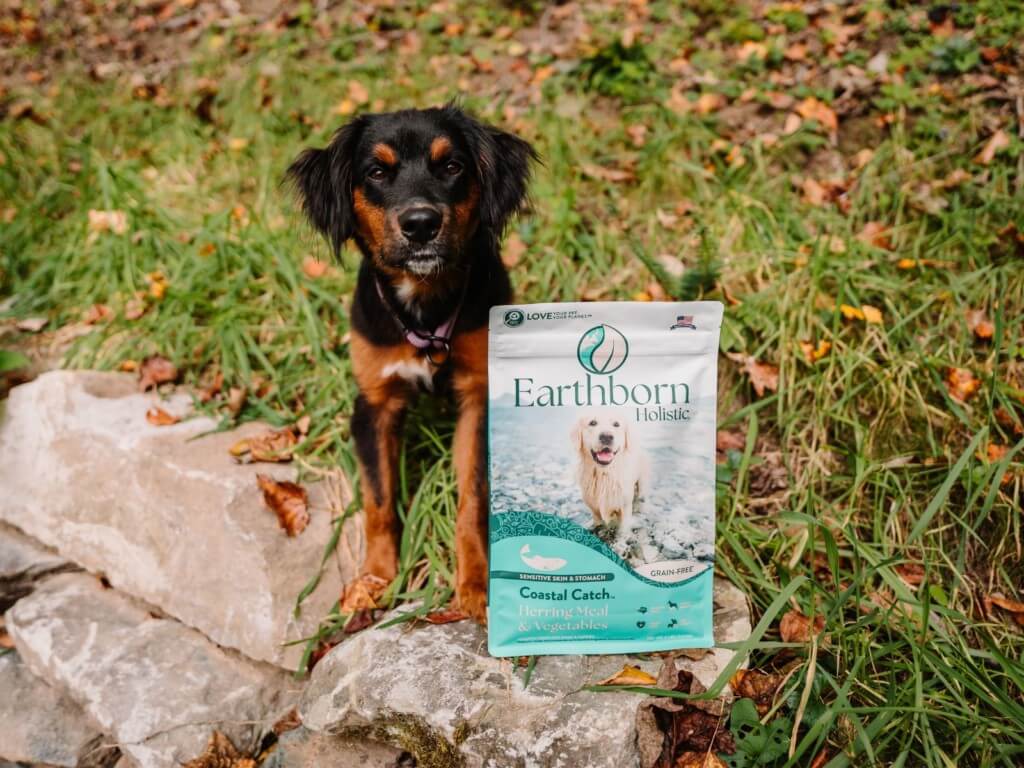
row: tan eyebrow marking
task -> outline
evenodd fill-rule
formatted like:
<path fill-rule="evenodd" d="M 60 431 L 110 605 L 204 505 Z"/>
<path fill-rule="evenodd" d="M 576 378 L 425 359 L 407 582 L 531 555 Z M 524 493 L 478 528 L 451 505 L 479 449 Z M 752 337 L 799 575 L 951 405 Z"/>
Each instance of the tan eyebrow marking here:
<path fill-rule="evenodd" d="M 373 148 L 372 153 L 375 158 L 381 162 L 388 165 L 395 165 L 398 161 L 397 154 L 393 148 L 386 144 L 382 143 L 378 143 Z"/>
<path fill-rule="evenodd" d="M 430 148 L 430 157 L 432 161 L 438 161 L 448 152 L 453 148 L 450 141 L 446 136 L 437 136 L 432 142 Z"/>

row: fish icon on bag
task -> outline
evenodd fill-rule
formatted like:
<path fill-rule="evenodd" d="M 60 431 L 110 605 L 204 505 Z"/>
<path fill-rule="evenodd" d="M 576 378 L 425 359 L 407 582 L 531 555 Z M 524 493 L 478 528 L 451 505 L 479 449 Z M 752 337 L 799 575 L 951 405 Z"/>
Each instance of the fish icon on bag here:
<path fill-rule="evenodd" d="M 537 570 L 546 571 L 553 571 L 558 570 L 565 566 L 567 561 L 560 558 L 552 558 L 531 554 L 529 544 L 524 544 L 519 553 L 522 561 L 527 565 Z"/>

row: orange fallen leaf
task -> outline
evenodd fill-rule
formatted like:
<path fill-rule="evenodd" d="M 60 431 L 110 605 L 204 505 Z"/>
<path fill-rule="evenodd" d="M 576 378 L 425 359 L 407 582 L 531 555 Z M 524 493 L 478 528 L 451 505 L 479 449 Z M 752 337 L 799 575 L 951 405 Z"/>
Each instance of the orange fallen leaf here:
<path fill-rule="evenodd" d="M 993 337 L 995 329 L 994 324 L 987 319 L 985 311 L 981 309 L 969 310 L 966 313 L 966 321 L 969 329 L 979 340 L 988 340 Z"/>
<path fill-rule="evenodd" d="M 303 531 L 309 523 L 310 518 L 307 507 L 308 501 L 306 490 L 300 485 L 286 481 L 277 481 L 265 475 L 259 474 L 255 477 L 259 486 L 263 493 L 264 500 L 267 505 L 277 516 L 279 524 L 286 532 L 288 536 L 295 536 Z"/>
<path fill-rule="evenodd" d="M 700 115 L 707 115 L 723 107 L 725 103 L 725 98 L 721 94 L 715 93 L 702 93 L 695 102 L 694 107 L 695 111 Z"/>
<path fill-rule="evenodd" d="M 448 609 L 429 613 L 424 617 L 427 622 L 431 624 L 438 625 L 462 621 L 469 618 L 469 615 L 457 609 Z"/>
<path fill-rule="evenodd" d="M 981 383 L 969 369 L 957 368 L 950 368 L 947 374 L 946 385 L 947 391 L 951 398 L 960 402 L 965 402 L 979 390 Z"/>
<path fill-rule="evenodd" d="M 1005 457 L 1009 449 L 1010 446 L 996 443 L 989 443 L 986 449 L 985 457 L 988 462 L 993 463 L 999 461 Z"/>
<path fill-rule="evenodd" d="M 292 449 L 298 442 L 298 438 L 290 428 L 280 430 L 270 430 L 255 436 L 238 441 L 229 448 L 229 453 L 237 458 L 248 454 L 251 461 L 256 462 L 266 462 L 271 463 L 292 461 Z"/>
<path fill-rule="evenodd" d="M 798 610 L 791 609 L 781 617 L 779 629 L 782 641 L 789 643 L 803 643 L 810 642 L 813 637 L 821 634 L 825 625 L 825 617 L 819 614 L 814 617 L 813 621 Z"/>
<path fill-rule="evenodd" d="M 839 307 L 840 312 L 845 319 L 851 320 L 855 319 L 860 320 L 865 320 L 865 314 L 860 308 L 846 304 L 841 304 Z"/>
<path fill-rule="evenodd" d="M 712 751 L 687 751 L 679 754 L 674 764 L 674 768 L 728 768 L 727 764 Z"/>
<path fill-rule="evenodd" d="M 754 357 L 735 353 L 727 353 L 728 357 L 735 362 L 739 363 L 743 372 L 748 376 L 757 396 L 763 396 L 765 391 L 778 391 L 779 368 L 771 364 L 757 361 Z"/>
<path fill-rule="evenodd" d="M 350 80 L 348 83 L 348 97 L 354 102 L 359 105 L 368 103 L 370 99 L 370 95 L 366 87 L 360 82 L 356 80 Z"/>
<path fill-rule="evenodd" d="M 808 97 L 797 104 L 796 111 L 800 116 L 806 119 L 813 119 L 822 125 L 831 134 L 837 133 L 838 129 L 838 119 L 835 112 L 824 103 L 813 97 Z"/>
<path fill-rule="evenodd" d="M 658 679 L 634 665 L 625 664 L 620 671 L 609 677 L 597 683 L 597 685 L 608 686 L 615 686 L 619 685 L 626 686 L 638 686 L 655 685 Z"/>
<path fill-rule="evenodd" d="M 107 305 L 98 303 L 92 305 L 83 315 L 83 322 L 89 325 L 93 325 L 100 322 L 104 322 L 108 321 L 114 317 L 114 311 Z"/>
<path fill-rule="evenodd" d="M 153 406 L 146 411 L 146 420 L 155 426 L 164 426 L 176 424 L 180 421 L 180 418 L 172 415 L 157 406 Z"/>
<path fill-rule="evenodd" d="M 893 566 L 893 569 L 900 578 L 909 586 L 916 587 L 924 582 L 925 574 L 924 568 L 920 563 L 912 562 L 910 563 L 903 563 Z"/>
<path fill-rule="evenodd" d="M 151 355 L 144 359 L 139 368 L 139 388 L 144 391 L 161 384 L 175 381 L 178 376 L 178 371 L 175 365 L 165 358 L 159 355 Z"/>
<path fill-rule="evenodd" d="M 883 316 L 880 310 L 870 305 L 862 305 L 861 308 L 865 321 L 869 324 L 875 324 L 879 325 L 883 324 Z"/>
<path fill-rule="evenodd" d="M 302 416 L 295 422 L 294 429 L 297 430 L 299 435 L 306 436 L 309 432 L 311 424 L 311 418 L 308 414 Z"/>
<path fill-rule="evenodd" d="M 228 409 L 232 415 L 237 416 L 241 411 L 245 404 L 247 397 L 247 392 L 246 388 L 236 387 L 229 388 L 227 403 Z"/>
<path fill-rule="evenodd" d="M 987 596 L 987 600 L 993 604 L 1003 609 L 1015 614 L 1020 614 L 1024 613 L 1024 602 L 1009 599 L 998 593 Z"/>
<path fill-rule="evenodd" d="M 344 586 L 340 606 L 341 613 L 353 613 L 364 610 L 372 610 L 378 608 L 377 601 L 388 587 L 388 582 L 383 578 L 370 574 L 365 574 Z"/>
<path fill-rule="evenodd" d="M 1007 133 L 999 128 L 988 140 L 979 154 L 975 156 L 974 161 L 981 164 L 986 165 L 990 164 L 994 159 L 996 155 L 1010 146 L 1010 139 Z"/>
<path fill-rule="evenodd" d="M 759 714 L 763 716 L 771 709 L 775 695 L 784 678 L 783 674 L 770 674 L 754 670 L 738 670 L 730 680 L 730 685 L 736 698 L 749 698 L 753 700 Z"/>
<path fill-rule="evenodd" d="M 613 182 L 624 182 L 634 180 L 634 174 L 630 171 L 607 167 L 594 164 L 584 163 L 580 167 L 584 175 L 595 179 Z"/>
<path fill-rule="evenodd" d="M 329 266 L 328 262 L 319 260 L 313 256 L 308 255 L 303 259 L 302 268 L 304 273 L 311 279 L 317 279 L 323 276 L 328 270 Z"/>
<path fill-rule="evenodd" d="M 256 761 L 241 754 L 228 737 L 219 731 L 214 731 L 210 737 L 205 751 L 197 757 L 183 764 L 183 768 L 256 768 Z"/>
<path fill-rule="evenodd" d="M 806 341 L 801 341 L 800 346 L 806 362 L 811 363 L 816 362 L 826 356 L 829 352 L 831 348 L 831 342 L 823 339 L 819 341 L 816 346 L 810 342 Z"/>
<path fill-rule="evenodd" d="M 858 240 L 874 247 L 892 251 L 892 243 L 889 236 L 890 231 L 888 227 L 880 222 L 872 221 L 866 223 L 862 230 L 857 236 Z"/>

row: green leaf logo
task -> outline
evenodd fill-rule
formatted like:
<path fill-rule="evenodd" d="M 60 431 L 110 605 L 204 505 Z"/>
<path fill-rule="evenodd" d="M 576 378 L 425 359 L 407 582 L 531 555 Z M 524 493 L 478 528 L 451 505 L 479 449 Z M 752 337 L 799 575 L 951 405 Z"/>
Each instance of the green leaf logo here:
<path fill-rule="evenodd" d="M 612 326 L 606 324 L 602 324 L 585 331 L 579 342 L 577 352 L 578 361 L 584 369 L 591 373 L 598 374 L 609 374 L 619 369 L 624 363 L 628 355 L 628 342 L 623 334 Z"/>

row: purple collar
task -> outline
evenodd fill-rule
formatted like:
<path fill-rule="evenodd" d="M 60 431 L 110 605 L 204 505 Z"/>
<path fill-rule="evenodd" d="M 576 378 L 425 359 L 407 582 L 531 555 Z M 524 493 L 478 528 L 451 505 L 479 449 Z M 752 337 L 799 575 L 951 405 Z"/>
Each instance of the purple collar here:
<path fill-rule="evenodd" d="M 458 303 L 452 315 L 444 322 L 432 331 L 406 326 L 379 281 L 375 277 L 375 282 L 378 294 L 384 303 L 388 307 L 406 339 L 412 346 L 419 350 L 425 350 L 428 360 L 435 365 L 441 365 L 449 359 L 451 351 L 451 337 L 465 298 L 467 282 L 464 286 Z M 442 350 L 443 354 L 439 359 L 435 359 L 435 350 Z"/>

